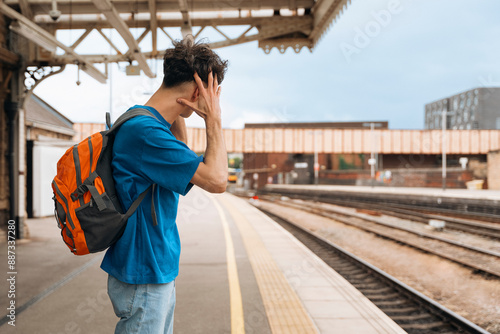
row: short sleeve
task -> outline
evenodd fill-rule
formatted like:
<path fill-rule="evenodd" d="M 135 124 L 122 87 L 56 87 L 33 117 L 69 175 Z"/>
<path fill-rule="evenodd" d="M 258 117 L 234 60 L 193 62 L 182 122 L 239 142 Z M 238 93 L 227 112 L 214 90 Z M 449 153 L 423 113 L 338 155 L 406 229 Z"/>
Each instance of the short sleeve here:
<path fill-rule="evenodd" d="M 170 131 L 165 128 L 154 125 L 144 138 L 144 144 L 141 156 L 141 160 L 140 164 L 141 168 L 139 172 L 153 183 L 185 196 L 193 186 L 190 182 L 196 171 L 199 165 L 203 160 L 203 155 L 199 156 L 194 152 L 184 143 L 176 139 Z"/>

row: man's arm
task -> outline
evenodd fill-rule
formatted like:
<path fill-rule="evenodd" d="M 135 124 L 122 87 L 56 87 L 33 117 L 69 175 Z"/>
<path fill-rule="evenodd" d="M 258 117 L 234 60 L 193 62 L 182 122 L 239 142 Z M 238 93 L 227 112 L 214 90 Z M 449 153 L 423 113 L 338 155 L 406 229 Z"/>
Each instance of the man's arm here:
<path fill-rule="evenodd" d="M 170 130 L 177 140 L 181 141 L 187 144 L 187 131 L 184 118 L 180 116 L 177 117 L 177 118 L 171 126 Z"/>
<path fill-rule="evenodd" d="M 213 77 L 211 72 L 208 77 L 208 87 L 205 89 L 202 82 L 197 73 L 195 73 L 195 80 L 198 86 L 199 92 L 199 98 L 197 102 L 193 103 L 183 99 L 179 99 L 178 102 L 189 107 L 201 117 L 205 120 L 207 140 L 207 146 L 204 158 L 204 162 L 199 164 L 199 166 L 191 181 L 194 184 L 211 193 L 222 193 L 226 190 L 228 170 L 227 153 L 224 141 L 221 123 L 221 113 L 219 101 L 220 93 L 220 87 L 218 86 L 217 77 Z"/>

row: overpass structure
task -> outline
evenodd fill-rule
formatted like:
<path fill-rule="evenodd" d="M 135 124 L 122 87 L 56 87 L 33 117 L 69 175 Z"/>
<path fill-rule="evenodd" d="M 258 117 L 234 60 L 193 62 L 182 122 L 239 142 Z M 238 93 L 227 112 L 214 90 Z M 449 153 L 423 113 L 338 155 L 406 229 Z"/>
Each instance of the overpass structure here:
<path fill-rule="evenodd" d="M 224 129 L 225 142 L 229 153 L 281 153 L 304 154 L 320 153 L 331 154 L 356 154 L 376 152 L 380 154 L 408 154 L 412 155 L 441 154 L 443 150 L 443 138 L 445 141 L 446 154 L 469 155 L 483 155 L 493 151 L 500 150 L 500 130 L 447 130 L 445 138 L 440 130 L 372 130 L 334 129 L 296 129 L 268 128 L 262 129 L 246 128 L 244 129 Z M 201 128 L 188 128 L 188 144 L 195 152 L 204 152 L 206 145 L 206 137 L 205 130 Z"/>
<path fill-rule="evenodd" d="M 223 129 L 227 153 L 272 153 L 309 154 L 315 153 L 326 154 L 368 154 L 373 151 L 379 154 L 437 155 L 443 153 L 443 137 L 445 142 L 446 154 L 459 155 L 485 155 L 490 152 L 500 150 L 500 130 L 447 130 L 444 138 L 441 130 L 401 130 L 377 129 L 372 131 L 368 129 L 340 129 L 296 128 L 291 126 L 285 127 L 281 124 L 277 127 L 269 127 L 273 124 L 266 123 L 266 127 L 259 128 L 249 127 L 242 129 Z M 197 128 L 187 127 L 188 145 L 194 152 L 203 153 L 206 148 L 206 132 L 204 128 Z M 76 123 L 73 127 L 76 133 L 72 140 L 76 142 L 84 140 L 93 133 L 105 130 L 105 125 L 101 123 Z"/>

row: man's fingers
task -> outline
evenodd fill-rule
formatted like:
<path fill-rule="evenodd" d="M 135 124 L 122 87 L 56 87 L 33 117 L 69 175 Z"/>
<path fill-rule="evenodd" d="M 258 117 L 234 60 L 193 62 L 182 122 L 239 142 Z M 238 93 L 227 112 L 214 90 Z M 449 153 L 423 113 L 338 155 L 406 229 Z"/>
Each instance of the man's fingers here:
<path fill-rule="evenodd" d="M 205 89 L 202 81 L 197 72 L 195 72 L 194 77 L 196 83 L 197 83 L 200 93 L 201 94 L 203 95 L 205 91 Z"/>
<path fill-rule="evenodd" d="M 217 93 L 218 85 L 219 87 L 218 82 L 217 74 L 215 74 L 214 77 L 214 92 L 215 90 Z"/>
<path fill-rule="evenodd" d="M 213 73 L 211 70 L 208 75 L 208 89 L 210 93 L 213 93 L 214 92 L 213 85 Z"/>

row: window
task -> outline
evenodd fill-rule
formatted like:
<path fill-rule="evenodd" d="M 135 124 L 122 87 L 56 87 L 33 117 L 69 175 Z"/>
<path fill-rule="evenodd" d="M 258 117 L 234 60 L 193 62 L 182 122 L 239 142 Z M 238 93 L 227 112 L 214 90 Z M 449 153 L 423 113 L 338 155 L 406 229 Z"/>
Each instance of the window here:
<path fill-rule="evenodd" d="M 462 94 L 460 96 L 460 108 L 463 108 L 465 104 L 465 96 L 466 95 Z"/>
<path fill-rule="evenodd" d="M 468 122 L 469 118 L 469 112 L 466 108 L 463 112 L 463 119 L 464 123 Z"/>

